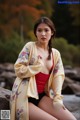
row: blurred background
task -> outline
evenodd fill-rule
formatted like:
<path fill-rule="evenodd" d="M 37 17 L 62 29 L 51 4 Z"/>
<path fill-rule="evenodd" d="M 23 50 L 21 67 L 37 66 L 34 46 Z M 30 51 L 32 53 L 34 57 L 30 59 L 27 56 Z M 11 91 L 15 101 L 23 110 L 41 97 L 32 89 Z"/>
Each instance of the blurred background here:
<path fill-rule="evenodd" d="M 35 37 L 33 33 L 33 28 L 36 20 L 42 16 L 46 16 L 50 18 L 54 23 L 56 28 L 56 36 L 54 40 L 53 41 L 52 46 L 60 51 L 64 67 L 66 77 L 65 80 L 63 87 L 62 93 L 65 94 L 74 94 L 79 97 L 80 95 L 80 4 L 60 4 L 59 5 L 58 0 L 0 0 L 0 87 L 6 88 L 10 90 L 12 89 L 12 86 L 16 76 L 15 77 L 14 68 L 14 64 L 17 58 L 19 53 L 23 47 L 25 43 L 26 43 L 29 41 L 34 41 L 35 39 Z M 70 0 L 72 1 L 74 0 Z"/>

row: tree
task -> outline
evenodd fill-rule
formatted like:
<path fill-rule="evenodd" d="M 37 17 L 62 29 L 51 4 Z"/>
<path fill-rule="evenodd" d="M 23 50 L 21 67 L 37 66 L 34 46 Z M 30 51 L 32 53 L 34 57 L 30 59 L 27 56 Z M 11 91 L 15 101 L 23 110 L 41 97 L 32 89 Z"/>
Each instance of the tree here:
<path fill-rule="evenodd" d="M 79 18 L 78 17 L 77 15 L 74 15 L 74 11 L 71 12 L 70 10 L 71 10 L 69 5 L 65 4 L 58 4 L 56 1 L 54 7 L 55 13 L 54 11 L 51 18 L 55 24 L 57 33 L 56 34 L 57 37 L 63 37 L 68 40 L 69 43 L 77 44 L 80 43 L 79 38 L 80 37 L 79 32 L 79 26 L 74 25 L 73 23 L 76 23 L 77 24 L 75 20 Z M 76 12 L 76 9 L 75 10 Z"/>
<path fill-rule="evenodd" d="M 0 35 L 1 37 L 8 36 L 14 31 L 15 31 L 19 34 L 20 34 L 26 38 L 27 38 L 27 34 L 31 29 L 32 31 L 33 25 L 33 24 L 35 21 L 36 20 L 41 16 L 46 14 L 49 15 L 48 11 L 47 13 L 46 11 L 47 7 L 46 10 L 43 6 L 40 10 L 40 8 L 42 5 L 43 4 L 41 0 L 36 1 L 34 0 L 10 0 L 6 1 L 8 0 L 4 0 L 0 1 L 0 19 L 1 17 L 0 22 Z M 49 1 L 47 0 L 46 3 L 47 5 L 50 6 L 50 4 L 48 5 L 47 3 L 49 3 Z"/>

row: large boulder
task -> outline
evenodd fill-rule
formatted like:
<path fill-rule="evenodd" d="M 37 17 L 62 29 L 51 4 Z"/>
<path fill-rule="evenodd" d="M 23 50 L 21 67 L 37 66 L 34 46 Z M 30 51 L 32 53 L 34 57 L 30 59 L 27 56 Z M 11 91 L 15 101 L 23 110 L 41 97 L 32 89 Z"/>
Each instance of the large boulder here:
<path fill-rule="evenodd" d="M 11 91 L 7 89 L 2 88 L 1 86 L 0 89 L 0 110 L 6 110 L 10 109 L 10 99 Z"/>
<path fill-rule="evenodd" d="M 73 68 L 72 66 L 68 65 L 66 66 L 64 66 L 65 75 L 70 78 L 76 81 L 79 81 L 80 83 L 80 67 L 77 67 Z"/>
<path fill-rule="evenodd" d="M 62 93 L 65 94 L 73 94 L 80 95 L 80 82 L 76 81 L 73 80 L 67 77 L 65 77 L 65 81 L 64 81 Z"/>
<path fill-rule="evenodd" d="M 10 63 L 3 63 L 5 64 L 0 64 L 0 86 L 2 87 L 11 89 L 13 84 L 16 77 L 14 70 L 14 64 Z"/>

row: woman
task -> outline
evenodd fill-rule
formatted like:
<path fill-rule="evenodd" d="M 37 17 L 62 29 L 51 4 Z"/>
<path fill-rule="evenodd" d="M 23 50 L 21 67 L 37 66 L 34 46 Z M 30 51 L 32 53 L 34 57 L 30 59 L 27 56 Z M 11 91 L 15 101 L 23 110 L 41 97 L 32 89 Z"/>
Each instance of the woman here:
<path fill-rule="evenodd" d="M 14 83 L 12 91 L 11 100 L 11 120 L 76 120 L 76 118 L 67 110 L 63 104 L 63 97 L 61 94 L 62 87 L 64 80 L 64 71 L 62 62 L 61 57 L 59 51 L 51 47 L 52 43 L 51 42 L 52 38 L 54 38 L 55 34 L 55 29 L 54 25 L 50 19 L 46 17 L 41 17 L 36 23 L 34 27 L 34 33 L 36 37 L 36 42 L 28 42 L 24 47 L 20 53 L 18 58 L 14 66 L 16 75 L 17 77 Z M 54 93 L 51 93 L 51 89 L 52 91 Z"/>

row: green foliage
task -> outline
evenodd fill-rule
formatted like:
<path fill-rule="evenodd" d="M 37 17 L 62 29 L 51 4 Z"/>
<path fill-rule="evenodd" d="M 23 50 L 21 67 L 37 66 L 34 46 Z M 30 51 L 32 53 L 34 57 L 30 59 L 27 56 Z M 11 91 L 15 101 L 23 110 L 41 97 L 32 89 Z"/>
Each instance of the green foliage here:
<path fill-rule="evenodd" d="M 10 63 L 14 62 L 13 63 L 15 62 L 17 58 L 19 53 L 23 47 L 25 43 L 24 41 L 26 40 L 22 39 L 21 38 L 18 34 L 14 33 L 13 32 L 12 36 L 11 36 L 4 40 L 1 39 L 0 42 L 0 60 L 1 64 L 3 62 L 12 62 Z M 65 65 L 80 66 L 80 51 L 79 53 L 80 49 L 80 45 L 76 46 L 68 43 L 66 39 L 62 38 L 55 38 L 55 40 L 53 40 L 53 44 L 52 42 L 54 48 L 58 49 L 60 51 L 64 66 Z M 27 42 L 30 40 L 25 41 Z"/>
<path fill-rule="evenodd" d="M 14 33 L 13 32 L 12 36 L 11 36 L 4 40 L 0 40 L 0 60 L 1 64 L 3 62 L 13 62 L 13 64 L 16 60 L 20 51 L 25 43 L 24 44 L 24 40 L 21 40 L 20 36 L 18 34 Z"/>
<path fill-rule="evenodd" d="M 52 9 L 52 4 L 50 0 L 41 0 L 42 3 L 41 8 L 42 10 L 43 8 L 45 12 L 46 13 L 42 15 L 45 15 L 49 17 L 52 15 L 53 7 Z"/>
<path fill-rule="evenodd" d="M 74 20 L 72 24 L 76 26 L 80 26 L 80 4 L 76 4 L 72 5 L 68 5 L 69 7 L 70 13 L 71 11 L 71 16 L 74 17 Z"/>
<path fill-rule="evenodd" d="M 64 66 L 65 65 L 79 66 L 78 65 L 80 66 L 80 52 L 79 52 L 80 50 L 80 46 L 76 46 L 68 43 L 66 39 L 62 38 L 56 38 L 53 42 L 53 47 L 59 50 L 61 54 Z"/>

